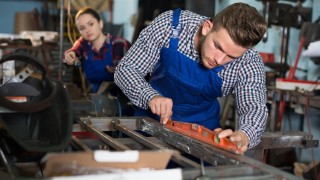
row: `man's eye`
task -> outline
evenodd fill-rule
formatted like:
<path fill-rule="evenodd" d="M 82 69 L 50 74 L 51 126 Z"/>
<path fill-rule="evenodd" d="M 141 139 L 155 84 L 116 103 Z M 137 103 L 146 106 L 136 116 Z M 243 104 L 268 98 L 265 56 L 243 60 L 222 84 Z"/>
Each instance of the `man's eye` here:
<path fill-rule="evenodd" d="M 219 45 L 220 44 L 214 43 L 214 47 L 218 49 L 221 49 Z"/>

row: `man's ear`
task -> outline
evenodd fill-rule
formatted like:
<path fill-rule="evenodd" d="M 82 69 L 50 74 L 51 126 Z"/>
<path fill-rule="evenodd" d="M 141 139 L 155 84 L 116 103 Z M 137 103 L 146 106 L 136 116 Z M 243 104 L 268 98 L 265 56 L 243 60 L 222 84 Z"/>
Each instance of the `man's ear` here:
<path fill-rule="evenodd" d="M 211 30 L 213 27 L 213 23 L 209 20 L 205 20 L 202 24 L 202 35 L 204 35 L 204 36 L 208 34 Z"/>

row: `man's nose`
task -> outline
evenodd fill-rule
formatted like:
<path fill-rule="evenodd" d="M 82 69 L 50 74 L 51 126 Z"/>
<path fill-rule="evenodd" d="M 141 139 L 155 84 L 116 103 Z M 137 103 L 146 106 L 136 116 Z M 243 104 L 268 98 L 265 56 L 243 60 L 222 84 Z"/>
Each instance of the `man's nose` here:
<path fill-rule="evenodd" d="M 218 54 L 215 58 L 215 59 L 218 64 L 219 65 L 223 64 L 223 60 L 225 59 L 226 55 L 226 54 L 222 52 Z"/>

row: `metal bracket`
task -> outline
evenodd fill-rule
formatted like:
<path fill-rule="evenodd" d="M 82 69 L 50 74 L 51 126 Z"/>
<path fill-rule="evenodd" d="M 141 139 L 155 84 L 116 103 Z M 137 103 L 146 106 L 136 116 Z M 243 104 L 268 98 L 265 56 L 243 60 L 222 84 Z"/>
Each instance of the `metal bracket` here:
<path fill-rule="evenodd" d="M 6 83 L 11 83 L 22 82 L 31 75 L 34 71 L 32 67 L 32 65 L 28 64 L 26 67 L 17 74 L 9 79 Z"/>

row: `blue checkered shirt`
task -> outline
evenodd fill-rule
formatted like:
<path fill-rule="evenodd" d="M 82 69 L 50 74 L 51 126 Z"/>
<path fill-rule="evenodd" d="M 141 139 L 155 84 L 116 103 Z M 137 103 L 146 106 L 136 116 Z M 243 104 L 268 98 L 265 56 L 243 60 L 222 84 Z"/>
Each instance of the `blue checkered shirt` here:
<path fill-rule="evenodd" d="M 266 104 L 266 88 L 264 64 L 260 55 L 253 49 L 249 49 L 242 57 L 235 59 L 231 62 L 225 65 L 223 69 L 217 74 L 223 79 L 222 92 L 223 96 L 235 94 L 237 114 L 237 125 L 236 129 L 241 130 L 249 137 L 250 142 L 249 149 L 260 143 L 260 138 L 265 127 L 268 114 Z M 160 58 L 160 49 L 163 47 L 169 47 L 169 42 L 172 31 L 172 17 L 173 11 L 168 11 L 161 14 L 156 18 L 140 33 L 139 37 L 124 57 L 120 62 L 116 69 L 115 76 L 115 82 L 129 98 L 133 104 L 142 108 L 147 109 L 149 100 L 156 95 L 160 95 L 157 91 L 152 88 L 145 78 L 149 73 L 151 74 L 156 64 Z M 180 16 L 179 23 L 182 29 L 180 35 L 178 51 L 198 62 L 200 61 L 199 53 L 195 48 L 194 41 L 194 37 L 199 28 L 204 20 L 208 19 L 208 17 L 202 16 L 186 10 L 182 10 Z"/>

